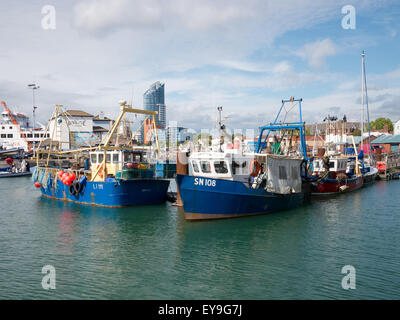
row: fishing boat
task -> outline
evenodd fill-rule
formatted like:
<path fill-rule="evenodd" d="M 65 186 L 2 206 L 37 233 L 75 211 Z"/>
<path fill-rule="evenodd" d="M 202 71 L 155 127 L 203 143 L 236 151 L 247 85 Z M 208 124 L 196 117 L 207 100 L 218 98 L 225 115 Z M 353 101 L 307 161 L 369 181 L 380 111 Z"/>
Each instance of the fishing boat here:
<path fill-rule="evenodd" d="M 96 146 L 64 151 L 52 149 L 53 140 L 50 141 L 49 149 L 41 149 L 40 145 L 36 152 L 37 168 L 32 177 L 34 184 L 41 192 L 43 197 L 88 205 L 108 207 L 119 207 L 160 203 L 166 201 L 169 184 L 169 180 L 155 177 L 155 165 L 151 163 L 152 158 L 147 147 L 134 146 L 131 139 L 128 144 L 118 144 L 118 138 L 113 140 L 122 120 L 127 113 L 140 114 L 153 117 L 154 131 L 156 146 L 154 151 L 155 157 L 158 153 L 158 139 L 155 124 L 155 116 L 157 112 L 130 108 L 124 100 L 121 104 L 121 113 L 110 130 L 104 142 Z M 49 165 L 51 155 L 55 157 L 63 155 L 72 155 L 70 160 L 72 164 L 70 168 L 54 167 Z M 60 106 L 56 106 L 56 110 L 52 118 L 57 126 L 65 113 L 59 111 Z M 39 167 L 39 161 L 46 161 L 45 165 Z M 60 148 L 61 143 L 54 143 L 55 147 Z"/>
<path fill-rule="evenodd" d="M 292 97 L 289 101 L 284 99 L 274 122 L 262 127 L 254 153 L 244 150 L 240 140 L 235 140 L 233 146 L 229 143 L 224 142 L 225 126 L 222 122 L 221 117 L 222 107 L 219 107 L 220 144 L 209 151 L 180 152 L 178 156 L 178 168 L 181 163 L 186 163 L 187 174 L 177 174 L 177 182 L 179 194 L 182 200 L 185 217 L 188 220 L 219 219 L 263 214 L 295 208 L 305 203 L 309 198 L 309 191 L 308 182 L 302 179 L 306 173 L 306 162 L 307 158 L 304 134 L 304 124 L 301 120 L 301 105 L 302 99 L 296 100 Z M 300 121 L 293 123 L 286 123 L 278 122 L 278 118 L 283 108 L 286 103 L 299 103 Z M 284 141 L 289 142 L 288 132 L 297 131 L 300 138 L 300 151 L 284 153 L 285 145 Z M 267 152 L 275 138 L 280 140 L 279 146 L 274 145 L 275 152 Z M 184 156 L 190 154 L 186 159 L 180 159 L 179 156 Z M 272 137 L 272 132 L 277 135 Z"/>
<path fill-rule="evenodd" d="M 16 165 L 13 158 L 6 158 L 5 160 L 6 166 L 0 168 L 0 178 L 7 178 L 16 177 L 29 176 L 33 174 L 30 170 L 29 162 L 25 161 L 25 158 Z"/>
<path fill-rule="evenodd" d="M 317 158 L 313 160 L 313 177 L 311 185 L 312 195 L 329 195 L 348 192 L 356 190 L 363 186 L 364 179 L 362 174 L 360 173 L 358 165 L 354 164 L 349 158 L 340 156 L 334 156 L 332 157 Z M 358 160 L 355 161 L 358 164 Z"/>

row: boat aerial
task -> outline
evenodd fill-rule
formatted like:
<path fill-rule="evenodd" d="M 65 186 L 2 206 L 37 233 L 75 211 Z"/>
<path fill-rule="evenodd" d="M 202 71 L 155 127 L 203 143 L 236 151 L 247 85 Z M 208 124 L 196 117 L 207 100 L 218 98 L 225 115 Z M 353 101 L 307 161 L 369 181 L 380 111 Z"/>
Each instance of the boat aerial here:
<path fill-rule="evenodd" d="M 289 100 L 283 100 L 282 105 L 274 122 L 269 125 L 261 127 L 259 138 L 254 152 L 250 152 L 244 148 L 239 138 L 235 138 L 233 145 L 223 141 L 226 135 L 225 128 L 221 120 L 222 107 L 219 107 L 220 144 L 208 151 L 190 151 L 187 159 L 180 159 L 186 152 L 178 153 L 178 163 L 186 161 L 188 174 L 177 174 L 177 182 L 179 194 L 182 200 L 186 219 L 191 220 L 214 219 L 227 218 L 262 214 L 295 208 L 306 202 L 309 197 L 309 189 L 308 182 L 304 178 L 306 174 L 306 151 L 304 135 L 304 124 L 301 120 L 301 99 L 297 100 L 293 98 Z M 277 121 L 285 103 L 299 104 L 300 121 L 293 123 L 282 123 Z M 296 150 L 287 148 L 292 137 L 300 137 L 300 149 Z M 297 131 L 298 136 L 289 136 L 292 131 Z M 273 141 L 280 139 L 279 146 Z"/>
<path fill-rule="evenodd" d="M 125 115 L 129 113 L 140 114 L 152 117 L 154 125 L 157 112 L 130 108 L 124 100 L 121 104 L 121 113 L 108 133 L 105 140 L 97 146 L 64 151 L 60 150 L 61 143 L 57 143 L 51 139 L 48 148 L 40 148 L 36 151 L 37 169 L 33 175 L 33 181 L 44 197 L 53 199 L 90 205 L 109 207 L 117 207 L 160 203 L 166 201 L 169 184 L 169 180 L 154 177 L 155 167 L 149 154 L 149 147 L 142 147 L 133 145 L 132 138 L 125 144 L 119 143 L 117 132 Z M 50 159 L 60 156 L 70 156 L 69 160 L 71 164 L 69 168 L 50 166 Z M 61 106 L 57 106 L 53 116 L 54 121 L 53 132 L 64 119 L 65 113 L 60 113 Z M 153 153 L 158 154 L 158 142 L 157 133 L 154 126 L 154 132 L 156 147 Z M 117 139 L 112 140 L 117 135 Z M 44 161 L 44 165 L 39 164 Z"/>

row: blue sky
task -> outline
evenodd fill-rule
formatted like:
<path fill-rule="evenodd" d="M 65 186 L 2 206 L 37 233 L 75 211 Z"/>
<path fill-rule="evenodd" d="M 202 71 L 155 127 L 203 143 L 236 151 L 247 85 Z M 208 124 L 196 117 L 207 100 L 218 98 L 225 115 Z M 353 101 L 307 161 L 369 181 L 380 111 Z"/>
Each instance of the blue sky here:
<path fill-rule="evenodd" d="M 395 120 L 400 120 L 400 46 L 399 37 L 400 5 L 395 1 L 299 1 L 283 0 L 277 1 L 165 0 L 132 1 L 122 0 L 44 1 L 1 1 L 0 10 L 4 13 L 0 25 L 0 98 L 24 112 L 31 114 L 31 94 L 25 85 L 36 81 L 40 86 L 37 97 L 39 120 L 46 121 L 55 103 L 63 104 L 72 109 L 82 109 L 95 114 L 101 111 L 110 116 L 118 114 L 118 100 L 129 100 L 134 93 L 134 106 L 142 108 L 142 93 L 157 79 L 166 83 L 167 120 L 195 129 L 211 128 L 216 117 L 216 107 L 221 104 L 229 118 L 227 125 L 233 128 L 253 128 L 272 120 L 281 100 L 292 96 L 304 99 L 304 119 L 309 123 L 322 120 L 328 113 L 356 121 L 360 119 L 361 75 L 361 51 L 366 50 L 366 65 L 371 117 L 385 116 Z M 56 29 L 44 30 L 41 24 L 43 18 L 42 7 L 48 4 L 53 5 L 56 11 Z M 353 5 L 356 11 L 356 28 L 345 30 L 340 23 L 345 15 L 340 12 L 344 5 Z"/>

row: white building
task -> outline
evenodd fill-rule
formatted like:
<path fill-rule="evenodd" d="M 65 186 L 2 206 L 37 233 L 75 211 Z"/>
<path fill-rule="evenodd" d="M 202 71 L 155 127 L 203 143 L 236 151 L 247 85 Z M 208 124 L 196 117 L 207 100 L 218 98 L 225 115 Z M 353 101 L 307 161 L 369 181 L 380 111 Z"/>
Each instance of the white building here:
<path fill-rule="evenodd" d="M 394 125 L 394 135 L 400 135 L 400 120 L 398 120 Z"/>
<path fill-rule="evenodd" d="M 87 113 L 79 110 L 68 110 L 56 119 L 52 118 L 50 121 L 49 130 L 50 136 L 54 141 L 58 141 L 60 144 L 60 149 L 65 150 L 73 148 L 81 147 L 99 143 L 98 138 L 93 132 L 93 115 Z"/>

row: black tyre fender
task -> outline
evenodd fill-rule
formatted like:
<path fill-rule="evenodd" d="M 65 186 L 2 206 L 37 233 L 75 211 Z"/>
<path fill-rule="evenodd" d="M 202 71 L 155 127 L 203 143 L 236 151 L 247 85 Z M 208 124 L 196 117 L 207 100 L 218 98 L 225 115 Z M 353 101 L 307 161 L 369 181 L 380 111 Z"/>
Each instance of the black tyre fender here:
<path fill-rule="evenodd" d="M 76 193 L 75 188 L 75 184 L 71 184 L 69 187 L 69 192 L 71 195 L 75 195 Z"/>
<path fill-rule="evenodd" d="M 81 193 L 82 189 L 83 189 L 83 185 L 81 183 L 77 182 L 74 184 L 74 188 L 75 194 L 77 194 Z"/>

